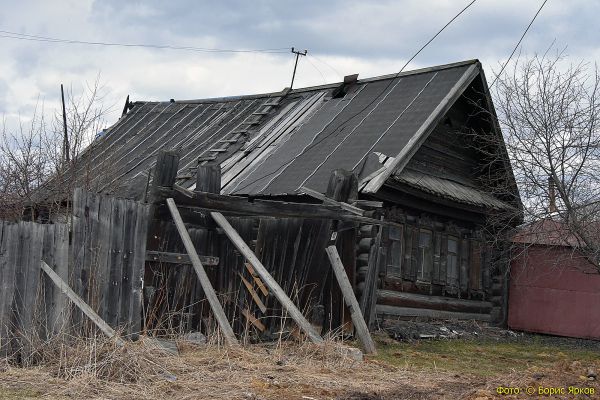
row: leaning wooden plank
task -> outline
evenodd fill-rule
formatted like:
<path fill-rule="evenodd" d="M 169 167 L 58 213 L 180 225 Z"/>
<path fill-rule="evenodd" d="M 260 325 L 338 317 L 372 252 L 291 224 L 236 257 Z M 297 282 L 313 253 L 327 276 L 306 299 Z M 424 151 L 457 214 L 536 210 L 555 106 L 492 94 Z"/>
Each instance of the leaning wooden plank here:
<path fill-rule="evenodd" d="M 246 287 L 252 298 L 259 308 L 260 310 L 263 314 L 265 313 L 267 308 L 266 307 L 252 286 L 253 285 L 240 274 L 238 274 L 242 280 L 242 281 Z"/>
<path fill-rule="evenodd" d="M 193 265 L 209 303 L 221 330 L 226 340 L 229 345 L 237 345 L 238 342 L 230 324 L 218 299 L 206 272 L 199 258 L 192 241 L 174 202 L 173 198 L 167 198 L 167 204 L 171 213 L 177 229 L 179 233 Z"/>
<path fill-rule="evenodd" d="M 345 300 L 346 304 L 349 309 L 354 326 L 361 342 L 366 353 L 372 354 L 376 353 L 376 349 L 361 311 L 345 269 L 342 263 L 335 245 L 331 245 L 325 249 L 329 259 Z"/>
<path fill-rule="evenodd" d="M 243 309 L 242 313 L 247 320 L 258 329 L 262 332 L 264 332 L 266 328 L 264 324 L 253 315 L 251 313 L 248 309 Z"/>
<path fill-rule="evenodd" d="M 261 279 L 257 276 L 255 271 L 251 264 L 246 262 L 245 265 L 247 269 L 253 278 L 254 281 L 257 285 L 263 294 L 263 295 L 268 296 L 269 293 L 267 288 L 265 286 Z"/>
<path fill-rule="evenodd" d="M 101 331 L 111 338 L 115 337 L 115 331 L 84 301 L 53 271 L 51 267 L 47 265 L 44 261 L 40 261 L 40 266 L 42 269 L 50 278 L 59 289 L 95 324 Z M 117 337 L 116 340 L 117 344 L 121 346 L 124 345 L 123 340 Z"/>
<path fill-rule="evenodd" d="M 298 325 L 307 335 L 313 342 L 322 344 L 323 340 L 298 308 L 294 304 L 276 281 L 269 273 L 256 256 L 222 214 L 217 212 L 211 212 L 211 215 L 217 224 L 223 229 L 225 233 L 244 257 L 251 263 L 255 270 L 274 294 Z"/>
<path fill-rule="evenodd" d="M 321 193 L 312 189 L 302 186 L 297 190 L 317 199 L 329 204 L 338 206 L 343 209 L 354 214 L 361 216 L 365 215 L 365 210 L 362 209 L 344 202 L 337 201 L 324 195 Z"/>

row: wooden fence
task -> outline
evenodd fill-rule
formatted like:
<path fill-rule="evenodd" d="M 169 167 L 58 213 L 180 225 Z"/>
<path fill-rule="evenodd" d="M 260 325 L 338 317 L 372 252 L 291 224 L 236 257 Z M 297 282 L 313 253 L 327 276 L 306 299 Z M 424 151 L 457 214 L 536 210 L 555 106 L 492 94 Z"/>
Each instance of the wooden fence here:
<path fill-rule="evenodd" d="M 47 338 L 58 332 L 66 329 L 70 332 L 87 326 L 87 321 L 79 311 L 74 311 L 70 303 L 47 276 L 40 269 L 42 259 L 112 326 L 124 327 L 126 333 L 135 334 L 140 331 L 142 298 L 141 292 L 145 255 L 148 206 L 144 204 L 76 190 L 73 203 L 73 215 L 71 228 L 66 224 L 41 224 L 30 222 L 13 223 L 0 221 L 0 355 L 16 354 L 30 342 L 31 338 Z"/>

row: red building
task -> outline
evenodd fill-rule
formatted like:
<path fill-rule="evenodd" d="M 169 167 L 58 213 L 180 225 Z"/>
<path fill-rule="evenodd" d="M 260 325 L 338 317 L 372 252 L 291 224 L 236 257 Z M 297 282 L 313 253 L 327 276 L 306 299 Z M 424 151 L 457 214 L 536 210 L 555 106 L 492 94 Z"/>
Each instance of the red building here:
<path fill-rule="evenodd" d="M 551 220 L 530 225 L 514 238 L 516 255 L 512 261 L 509 291 L 508 320 L 509 329 L 580 338 L 600 339 L 600 275 L 595 267 L 585 259 L 577 249 L 577 240 L 562 229 L 559 223 Z"/>

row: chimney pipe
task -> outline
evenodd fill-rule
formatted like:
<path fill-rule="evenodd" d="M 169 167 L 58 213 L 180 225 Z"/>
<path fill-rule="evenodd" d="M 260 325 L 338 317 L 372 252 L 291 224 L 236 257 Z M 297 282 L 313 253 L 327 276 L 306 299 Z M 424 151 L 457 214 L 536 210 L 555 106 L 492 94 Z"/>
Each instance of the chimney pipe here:
<path fill-rule="evenodd" d="M 548 212 L 553 213 L 557 212 L 556 202 L 555 185 L 552 177 L 548 177 L 548 185 L 549 203 Z"/>

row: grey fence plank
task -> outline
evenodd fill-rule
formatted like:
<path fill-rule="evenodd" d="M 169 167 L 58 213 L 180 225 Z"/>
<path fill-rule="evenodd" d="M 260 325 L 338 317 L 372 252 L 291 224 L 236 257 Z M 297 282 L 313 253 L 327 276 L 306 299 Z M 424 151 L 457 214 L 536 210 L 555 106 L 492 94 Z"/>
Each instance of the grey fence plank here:
<path fill-rule="evenodd" d="M 103 317 L 107 323 L 114 327 L 119 323 L 120 302 L 122 281 L 122 264 L 124 215 L 125 200 L 119 199 L 112 199 L 112 206 L 111 227 L 110 238 L 110 252 L 109 259 L 110 263 L 109 282 L 107 290 L 107 308 Z"/>
<path fill-rule="evenodd" d="M 129 297 L 132 291 L 132 281 L 131 281 L 133 269 L 133 251 L 136 239 L 135 234 L 136 203 L 127 200 L 124 204 L 123 236 L 122 264 L 121 291 L 122 298 L 120 302 L 119 320 L 118 321 L 119 325 L 127 328 L 127 332 L 131 334 L 131 317 L 129 313 L 130 309 L 130 301 Z"/>
<path fill-rule="evenodd" d="M 131 291 L 129 305 L 129 312 L 131 323 L 132 338 L 136 338 L 141 329 L 142 316 L 141 311 L 143 298 L 142 297 L 142 281 L 144 273 L 146 248 L 146 241 L 149 218 L 149 206 L 141 203 L 137 203 L 136 212 L 135 238 L 132 258 Z"/>
<path fill-rule="evenodd" d="M 0 285 L 0 356 L 6 356 L 10 350 L 12 314 L 12 306 L 15 284 L 15 264 L 13 259 L 15 255 L 9 251 L 17 241 L 14 237 L 16 230 L 14 224 L 5 223 L 2 223 L 2 237 L 0 243 L 0 274 L 1 278 Z"/>

